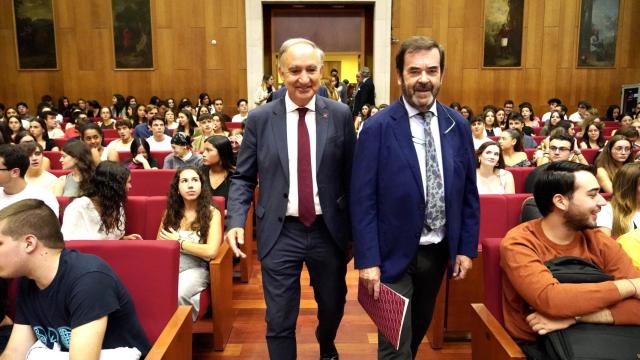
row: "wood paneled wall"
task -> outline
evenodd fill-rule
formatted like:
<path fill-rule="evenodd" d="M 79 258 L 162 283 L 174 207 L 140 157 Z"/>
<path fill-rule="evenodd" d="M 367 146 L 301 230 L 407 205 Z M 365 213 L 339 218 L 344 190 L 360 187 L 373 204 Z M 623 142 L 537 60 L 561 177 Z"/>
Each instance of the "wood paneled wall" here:
<path fill-rule="evenodd" d="M 638 23 L 640 16 L 640 0 L 620 0 L 620 13 L 615 68 L 603 69 L 577 69 L 577 55 L 580 0 L 525 0 L 524 18 L 523 67 L 518 69 L 483 69 L 483 0 L 400 0 L 393 3 L 392 35 L 402 41 L 414 34 L 431 36 L 444 45 L 446 53 L 446 67 L 444 83 L 439 98 L 446 103 L 456 101 L 471 106 L 477 113 L 486 104 L 502 105 L 505 99 L 510 98 L 517 103 L 527 100 L 532 103 L 538 115 L 547 111 L 546 101 L 552 97 L 558 97 L 566 103 L 572 113 L 580 99 L 587 99 L 604 115 L 609 104 L 620 104 L 620 85 L 640 82 L 640 50 L 637 39 Z M 391 99 L 396 99 L 399 95 L 394 58 L 391 71 L 392 85 Z M 397 52 L 399 44 L 393 44 L 392 55 Z"/>
<path fill-rule="evenodd" d="M 175 97 L 188 96 L 194 101 L 202 90 L 213 96 L 222 96 L 227 104 L 226 111 L 233 113 L 236 99 L 247 96 L 244 0 L 151 0 L 155 71 L 115 71 L 113 59 L 110 0 L 55 0 L 54 5 L 59 71 L 17 71 L 11 0 L 0 0 L 0 42 L 3 46 L 0 58 L 0 103 L 13 104 L 19 100 L 25 100 L 34 107 L 41 95 L 47 93 L 57 97 L 63 94 L 75 99 L 79 96 L 98 99 L 102 103 L 109 103 L 113 93 L 132 94 L 145 103 L 150 96 Z M 576 64 L 580 0 L 526 0 L 523 58 L 523 67 L 519 69 L 482 69 L 483 22 L 483 0 L 395 0 L 393 4 L 392 35 L 401 40 L 415 34 L 433 36 L 445 46 L 447 53 L 447 69 L 440 99 L 446 103 L 456 100 L 478 110 L 485 104 L 502 104 L 504 99 L 511 98 L 518 103 L 525 100 L 531 101 L 539 114 L 545 111 L 547 98 L 558 96 L 574 111 L 578 99 L 588 99 L 604 113 L 608 104 L 619 103 L 621 84 L 640 82 L 640 51 L 635 40 L 640 16 L 640 0 L 621 0 L 616 67 L 609 69 L 577 69 Z M 399 96 L 393 58 L 391 72 L 392 100 Z M 392 58 L 399 44 L 392 44 Z M 217 45 L 210 45 L 212 39 L 217 39 Z"/>
<path fill-rule="evenodd" d="M 237 99 L 246 96 L 246 68 L 244 0 L 151 0 L 152 29 L 155 69 L 150 71 L 114 70 L 114 58 L 111 22 L 111 2 L 107 0 L 53 0 L 59 71 L 17 71 L 14 28 L 11 7 L 12 0 L 0 0 L 0 42 L 3 46 L 0 58 L 0 102 L 13 105 L 19 100 L 26 100 L 34 110 L 42 94 L 50 94 L 56 98 L 64 94 L 74 100 L 81 96 L 87 99 L 95 98 L 102 104 L 109 104 L 113 93 L 136 96 L 139 103 L 146 103 L 152 95 L 177 98 L 186 96 L 196 102 L 199 92 L 206 91 L 213 97 L 221 96 L 226 102 L 226 112 L 235 114 L 235 103 Z M 211 44 L 212 39 L 217 41 L 216 45 Z"/>

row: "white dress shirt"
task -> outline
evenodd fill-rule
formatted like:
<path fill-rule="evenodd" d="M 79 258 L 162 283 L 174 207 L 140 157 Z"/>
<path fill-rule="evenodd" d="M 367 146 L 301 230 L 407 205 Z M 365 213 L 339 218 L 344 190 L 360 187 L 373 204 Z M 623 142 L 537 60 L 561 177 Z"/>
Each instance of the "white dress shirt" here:
<path fill-rule="evenodd" d="M 299 216 L 298 197 L 298 182 L 297 171 L 298 149 L 298 121 L 299 117 L 298 106 L 291 100 L 287 92 L 285 98 L 287 143 L 289 170 L 289 183 L 288 200 L 286 216 Z M 308 109 L 305 116 L 305 122 L 309 133 L 310 151 L 312 174 L 314 206 L 316 215 L 322 214 L 318 192 L 317 179 L 316 146 L 316 120 L 315 101 L 316 97 L 315 95 L 305 107 Z"/>
<path fill-rule="evenodd" d="M 419 115 L 419 111 L 407 103 L 403 96 L 404 104 L 409 116 L 409 121 L 412 138 L 419 164 L 422 181 L 423 193 L 426 199 L 426 159 L 425 140 L 424 121 Z M 446 187 L 443 177 L 443 166 L 441 144 L 438 121 L 437 102 L 435 101 L 429 110 L 434 114 L 430 123 L 430 128 L 436 149 L 436 154 L 441 177 L 444 185 Z M 419 245 L 426 245 L 438 243 L 443 239 L 446 233 L 445 227 L 434 229 L 429 233 L 423 226 L 423 230 L 420 239 Z"/>

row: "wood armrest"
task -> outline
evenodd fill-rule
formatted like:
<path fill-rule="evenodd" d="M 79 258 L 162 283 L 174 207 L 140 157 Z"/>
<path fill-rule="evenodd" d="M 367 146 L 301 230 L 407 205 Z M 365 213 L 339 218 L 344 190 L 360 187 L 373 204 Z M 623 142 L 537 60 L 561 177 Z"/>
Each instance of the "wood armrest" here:
<path fill-rule="evenodd" d="M 474 320 L 472 323 L 472 360 L 489 359 L 496 360 L 519 359 L 524 360 L 526 357 L 520 348 L 498 321 L 491 313 L 485 305 L 480 303 L 470 304 L 473 308 Z"/>
<path fill-rule="evenodd" d="M 210 261 L 210 280 L 213 328 L 214 336 L 214 348 L 217 350 L 223 350 L 224 346 L 227 342 L 231 332 L 235 315 L 232 302 L 233 284 L 233 253 L 227 243 L 223 242 L 216 257 Z"/>
<path fill-rule="evenodd" d="M 173 315 L 152 347 L 145 359 L 148 360 L 169 360 L 190 359 L 192 354 L 192 307 L 189 305 L 180 305 Z"/>

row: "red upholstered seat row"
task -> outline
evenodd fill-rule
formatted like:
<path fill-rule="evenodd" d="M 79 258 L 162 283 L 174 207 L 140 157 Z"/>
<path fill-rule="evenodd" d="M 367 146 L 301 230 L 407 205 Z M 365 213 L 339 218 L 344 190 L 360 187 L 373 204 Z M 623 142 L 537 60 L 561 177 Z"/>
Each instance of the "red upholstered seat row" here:
<path fill-rule="evenodd" d="M 61 153 L 60 151 L 44 151 L 42 154 L 50 160 L 50 165 L 52 170 L 58 170 L 63 168 L 60 161 Z M 159 169 L 162 169 L 164 162 L 165 157 L 173 151 L 154 151 L 150 154 L 157 161 Z M 128 152 L 118 152 L 119 162 L 131 157 L 131 154 Z"/>
<path fill-rule="evenodd" d="M 130 196 L 166 196 L 172 179 L 175 173 L 175 170 L 169 169 L 160 169 L 156 170 L 131 170 L 132 187 L 128 194 Z M 70 172 L 69 170 L 51 170 L 50 172 L 54 175 L 59 177 Z"/>

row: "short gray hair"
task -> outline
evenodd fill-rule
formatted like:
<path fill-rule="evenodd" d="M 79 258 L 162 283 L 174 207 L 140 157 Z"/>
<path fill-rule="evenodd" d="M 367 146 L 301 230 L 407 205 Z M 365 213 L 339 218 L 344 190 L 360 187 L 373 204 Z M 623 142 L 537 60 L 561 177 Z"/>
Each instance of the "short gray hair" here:
<path fill-rule="evenodd" d="M 283 55 L 292 47 L 296 45 L 305 44 L 311 46 L 316 52 L 318 56 L 319 65 L 322 65 L 324 60 L 324 52 L 313 42 L 307 39 L 301 38 L 293 38 L 285 41 L 281 46 L 278 53 L 278 68 L 281 68 Z"/>

